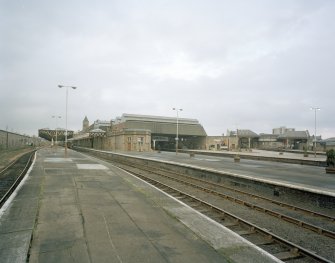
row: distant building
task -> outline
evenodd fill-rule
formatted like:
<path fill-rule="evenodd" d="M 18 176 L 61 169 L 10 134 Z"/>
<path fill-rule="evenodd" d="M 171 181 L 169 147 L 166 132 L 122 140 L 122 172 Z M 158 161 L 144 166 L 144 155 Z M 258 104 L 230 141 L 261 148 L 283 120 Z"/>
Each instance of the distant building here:
<path fill-rule="evenodd" d="M 331 149 L 335 149 L 335 137 L 333 137 L 323 140 L 321 140 L 320 143 L 326 151 Z"/>
<path fill-rule="evenodd" d="M 227 131 L 227 136 L 225 136 L 229 139 L 228 146 L 229 150 L 233 150 L 237 148 L 242 149 L 256 148 L 265 149 L 272 149 L 272 150 L 285 148 L 290 149 L 297 149 L 301 150 L 306 146 L 308 150 L 312 148 L 311 140 L 312 141 L 308 131 L 297 131 L 293 128 L 287 128 L 284 126 L 281 127 L 272 129 L 272 134 L 268 134 L 262 133 L 258 135 L 252 131 L 248 130 L 238 129 L 236 134 L 236 131 Z M 223 140 L 226 141 L 225 137 Z"/>
<path fill-rule="evenodd" d="M 256 148 L 258 145 L 258 141 L 259 135 L 256 133 L 250 130 L 246 129 L 237 129 L 237 131 L 231 131 L 227 130 L 227 136 L 225 136 L 224 140 L 224 144 L 227 144 L 228 148 L 228 150 L 245 149 Z"/>
<path fill-rule="evenodd" d="M 124 114 L 120 117 L 118 117 L 113 121 L 104 121 L 96 120 L 89 128 L 89 133 L 85 136 L 76 137 L 72 141 L 74 145 L 103 149 L 127 151 L 148 151 L 152 149 L 162 149 L 171 150 L 175 149 L 176 142 L 177 120 L 175 117 L 170 117 L 143 115 Z M 207 134 L 202 126 L 196 119 L 178 118 L 178 144 L 179 148 L 192 149 L 205 149 L 206 145 L 206 138 Z M 105 133 L 101 132 L 102 129 Z"/>
<path fill-rule="evenodd" d="M 253 148 L 257 148 L 259 135 L 254 132 L 250 130 L 244 129 L 238 129 L 237 132 L 237 136 L 239 139 L 239 148 L 243 148 L 248 149 Z"/>
<path fill-rule="evenodd" d="M 278 141 L 278 134 L 267 134 L 261 133 L 258 140 L 259 148 L 264 149 L 275 149 L 282 148 L 283 144 L 283 143 Z"/>
<path fill-rule="evenodd" d="M 109 121 L 96 120 L 90 127 L 90 129 L 101 129 L 107 131 L 110 127 L 111 129 L 111 123 L 113 122 Z"/>
<path fill-rule="evenodd" d="M 228 146 L 227 141 L 225 136 L 207 136 L 206 139 L 206 150 L 227 150 L 228 148 Z"/>
<path fill-rule="evenodd" d="M 306 129 L 306 131 L 301 131 L 289 130 L 284 133 L 279 135 L 277 139 L 277 141 L 282 142 L 284 148 L 293 149 L 297 149 L 302 150 L 304 146 L 307 146 L 310 135 L 309 137 L 309 133 Z"/>
<path fill-rule="evenodd" d="M 291 132 L 296 130 L 293 128 L 286 128 L 285 126 L 281 126 L 283 127 L 275 128 L 272 130 L 272 134 L 279 135 L 283 134 L 287 132 Z"/>

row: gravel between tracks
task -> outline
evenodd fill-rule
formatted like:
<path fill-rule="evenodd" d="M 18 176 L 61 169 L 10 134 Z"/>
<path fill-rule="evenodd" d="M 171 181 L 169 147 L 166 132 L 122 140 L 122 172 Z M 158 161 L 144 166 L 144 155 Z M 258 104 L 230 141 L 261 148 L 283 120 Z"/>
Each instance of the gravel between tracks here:
<path fill-rule="evenodd" d="M 1 170 L 7 166 L 9 164 L 20 157 L 21 156 L 26 153 L 33 150 L 35 148 L 31 147 L 24 147 L 26 148 L 22 148 L 11 150 L 0 150 L 0 170 Z"/>
<path fill-rule="evenodd" d="M 280 236 L 310 250 L 314 251 L 318 254 L 335 262 L 335 252 L 333 246 L 334 240 L 328 237 L 322 236 L 310 230 L 303 230 L 302 228 L 274 217 L 237 204 L 219 197 L 213 196 L 180 183 L 156 176 L 150 175 L 150 177 L 160 181 L 182 191 L 187 192 L 211 203 L 246 220 L 264 228 L 275 234 Z"/>

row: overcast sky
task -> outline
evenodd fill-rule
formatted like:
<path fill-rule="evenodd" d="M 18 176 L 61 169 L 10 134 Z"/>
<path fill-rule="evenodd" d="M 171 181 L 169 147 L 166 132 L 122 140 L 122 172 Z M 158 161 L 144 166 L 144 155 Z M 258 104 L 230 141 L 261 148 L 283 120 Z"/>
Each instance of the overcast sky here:
<path fill-rule="evenodd" d="M 55 128 L 56 122 L 51 115 L 62 115 L 57 126 L 65 128 L 65 89 L 58 89 L 57 84 L 78 86 L 77 90 L 69 90 L 68 117 L 68 129 L 80 130 L 85 116 L 92 122 L 97 119 L 110 120 L 125 113 L 175 117 L 174 107 L 183 108 L 180 117 L 198 119 L 209 135 L 221 135 L 229 129 L 250 129 L 257 133 L 271 133 L 273 128 L 285 126 L 299 130 L 308 130 L 314 135 L 314 112 L 310 107 L 321 107 L 317 114 L 317 134 L 321 134 L 323 138 L 335 137 L 335 0 L 233 0 L 199 0 L 84 1 L 0 0 L 0 128 L 36 136 L 39 128 Z"/>

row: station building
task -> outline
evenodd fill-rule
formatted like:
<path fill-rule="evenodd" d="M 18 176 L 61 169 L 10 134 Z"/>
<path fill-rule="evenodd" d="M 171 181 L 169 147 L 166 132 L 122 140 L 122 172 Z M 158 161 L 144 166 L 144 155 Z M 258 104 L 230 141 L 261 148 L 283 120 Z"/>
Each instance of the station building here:
<path fill-rule="evenodd" d="M 196 119 L 180 118 L 157 116 L 129 114 L 123 114 L 122 116 L 111 121 L 107 127 L 105 121 L 101 121 L 103 125 L 94 127 L 95 128 L 85 132 L 84 128 L 92 127 L 88 125 L 86 116 L 83 123 L 83 131 L 72 139 L 71 143 L 75 146 L 87 147 L 92 148 L 109 150 L 132 151 L 168 150 L 175 150 L 176 141 L 177 127 L 178 125 L 178 148 L 183 149 L 206 149 L 206 133 L 202 125 Z"/>
<path fill-rule="evenodd" d="M 271 150 L 288 149 L 303 150 L 304 148 L 313 149 L 314 145 L 314 137 L 309 135 L 309 131 L 297 131 L 293 128 L 280 127 L 273 129 L 272 134 L 257 134 L 251 130 L 243 129 L 239 129 L 236 131 L 227 131 L 227 135 L 215 136 L 207 136 L 206 132 L 197 119 L 169 117 L 147 115 L 129 114 L 124 114 L 121 116 L 109 121 L 97 120 L 90 124 L 86 115 L 83 121 L 82 131 L 75 133 L 72 131 L 68 131 L 68 142 L 74 146 L 78 146 L 103 150 L 120 151 L 128 151 L 175 150 L 176 143 L 177 125 L 178 127 L 178 148 L 183 149 L 206 150 L 225 150 L 232 151 L 255 148 Z M 54 130 L 46 129 L 39 129 L 39 136 L 50 141 L 56 139 L 60 142 L 64 141 L 65 130 L 61 129 Z M 319 135 L 316 139 L 317 143 L 317 150 L 322 151 L 327 149 L 334 148 L 334 137 L 323 141 Z"/>
<path fill-rule="evenodd" d="M 223 150 L 234 151 L 242 149 L 245 149 L 256 148 L 258 144 L 258 141 L 259 135 L 250 130 L 243 129 L 239 129 L 236 131 L 227 131 L 227 135 L 225 137 L 224 135 L 220 136 L 208 136 L 207 139 L 207 149 L 210 150 Z"/>

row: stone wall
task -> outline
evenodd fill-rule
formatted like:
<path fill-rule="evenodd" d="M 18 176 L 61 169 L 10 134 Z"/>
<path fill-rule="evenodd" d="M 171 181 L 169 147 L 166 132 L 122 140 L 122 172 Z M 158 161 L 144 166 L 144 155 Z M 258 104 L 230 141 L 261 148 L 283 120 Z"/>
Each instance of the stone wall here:
<path fill-rule="evenodd" d="M 0 130 L 0 150 L 3 149 L 13 149 L 22 147 L 28 145 L 30 142 L 31 144 L 31 138 L 28 136 L 10 132 L 2 130 Z"/>
<path fill-rule="evenodd" d="M 101 150 L 122 151 L 151 151 L 151 135 L 150 131 L 144 130 L 133 130 L 123 130 L 115 132 L 109 133 L 105 136 L 101 137 L 89 137 L 75 138 L 70 142 L 75 146 L 90 148 Z"/>

